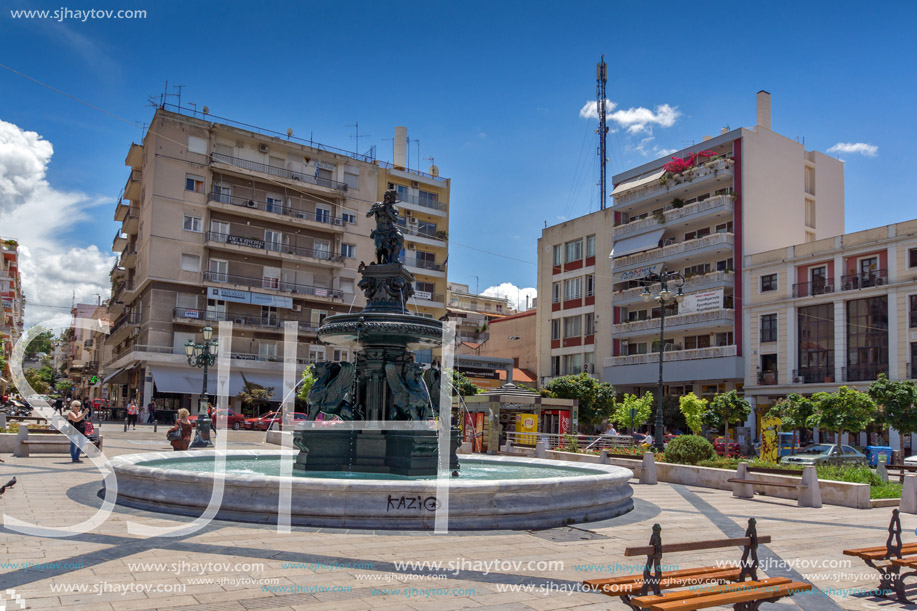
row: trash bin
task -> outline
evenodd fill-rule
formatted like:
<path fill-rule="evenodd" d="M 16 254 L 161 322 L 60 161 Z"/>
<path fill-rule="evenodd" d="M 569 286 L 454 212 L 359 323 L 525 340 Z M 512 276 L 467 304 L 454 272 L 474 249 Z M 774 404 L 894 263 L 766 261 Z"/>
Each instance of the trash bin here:
<path fill-rule="evenodd" d="M 887 446 L 866 446 L 865 451 L 870 467 L 876 467 L 880 457 L 883 457 L 884 463 L 889 464 L 891 461 L 893 449 Z"/>

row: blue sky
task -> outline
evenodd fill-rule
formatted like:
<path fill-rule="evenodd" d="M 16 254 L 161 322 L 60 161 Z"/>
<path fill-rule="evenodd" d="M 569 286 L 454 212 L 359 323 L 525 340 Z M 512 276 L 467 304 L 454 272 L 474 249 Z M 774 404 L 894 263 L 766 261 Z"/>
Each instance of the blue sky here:
<path fill-rule="evenodd" d="M 339 148 L 354 148 L 347 125 L 359 120 L 362 150 L 375 143 L 380 159 L 390 159 L 394 125 L 408 125 L 409 137 L 419 139 L 421 158 L 433 156 L 443 175 L 453 178 L 449 279 L 482 289 L 505 282 L 528 288 L 535 285 L 536 241 L 543 227 L 598 209 L 595 121 L 580 117 L 580 108 L 595 95 L 595 63 L 604 52 L 609 67 L 608 97 L 618 110 L 645 109 L 653 119 L 668 105 L 668 118 L 628 130 L 634 123 L 612 124 L 610 175 L 729 127 L 753 126 L 755 92 L 766 88 L 773 96 L 773 129 L 822 152 L 841 142 L 877 146 L 874 156 L 844 152 L 848 232 L 917 217 L 909 187 L 911 143 L 917 133 L 913 111 L 915 40 L 909 27 L 917 16 L 914 2 L 855 3 L 423 2 L 371 2 L 303 3 L 96 1 L 69 9 L 146 9 L 146 20 L 14 20 L 5 7 L 0 15 L 0 63 L 135 123 L 151 120 L 148 96 L 162 93 L 164 81 L 184 85 L 182 101 L 208 105 L 214 114 L 308 137 Z M 111 204 L 128 176 L 123 161 L 130 141 L 139 141 L 142 129 L 76 102 L 9 71 L 0 68 L 0 120 L 39 134 L 55 148 L 47 170 L 47 189 L 73 197 L 71 221 L 58 226 L 46 249 L 92 248 L 108 254 L 115 229 Z M 33 303 L 70 303 L 65 268 L 59 285 L 32 284 Z M 62 5 L 13 1 L 8 8 L 58 9 Z M 0 234 L 31 231 L 10 221 Z M 469 246 L 509 256 L 497 258 Z"/>

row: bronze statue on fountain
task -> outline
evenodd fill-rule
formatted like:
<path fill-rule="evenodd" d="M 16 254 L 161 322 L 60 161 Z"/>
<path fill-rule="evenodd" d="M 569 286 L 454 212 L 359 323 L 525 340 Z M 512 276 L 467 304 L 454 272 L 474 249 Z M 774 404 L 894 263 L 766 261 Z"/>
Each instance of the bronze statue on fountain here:
<path fill-rule="evenodd" d="M 441 373 L 435 369 L 424 370 L 415 360 L 413 351 L 441 345 L 442 325 L 441 321 L 410 314 L 405 306 L 413 293 L 414 278 L 398 259 L 405 239 L 398 225 L 397 194 L 391 189 L 385 193 L 383 201 L 373 204 L 366 217 L 375 217 L 376 226 L 372 233 L 376 252 L 375 262 L 360 265 L 361 280 L 358 285 L 364 292 L 368 302 L 363 312 L 326 317 L 318 331 L 319 338 L 326 343 L 355 349 L 356 363 L 319 362 L 314 367 L 317 378 L 307 396 L 309 421 L 323 421 L 323 426 L 308 425 L 294 432 L 294 444 L 301 450 L 294 468 L 305 471 L 336 471 L 383 472 L 407 475 L 435 475 L 438 467 L 438 416 L 451 420 L 451 405 L 444 406 L 446 413 L 440 416 L 439 396 Z M 449 471 L 458 469 L 456 451 L 459 443 L 458 430 L 451 428 L 449 448 Z M 373 428 L 376 423 L 417 423 L 413 426 Z"/>

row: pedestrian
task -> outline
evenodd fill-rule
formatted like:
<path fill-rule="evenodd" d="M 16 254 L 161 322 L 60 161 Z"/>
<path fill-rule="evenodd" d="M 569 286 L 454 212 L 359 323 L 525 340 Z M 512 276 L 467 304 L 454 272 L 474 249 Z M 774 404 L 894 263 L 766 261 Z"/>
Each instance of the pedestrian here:
<path fill-rule="evenodd" d="M 183 408 L 178 411 L 178 419 L 173 427 L 170 428 L 167 436 L 172 446 L 174 451 L 184 451 L 188 449 L 191 439 L 192 426 L 189 420 L 189 411 Z M 174 435 L 177 431 L 178 436 Z"/>
<path fill-rule="evenodd" d="M 82 410 L 80 401 L 75 400 L 70 403 L 71 410 L 67 416 L 70 423 L 79 434 L 79 436 L 76 443 L 71 438 L 70 451 L 72 462 L 77 463 L 83 462 L 79 458 L 85 438 L 85 416 L 86 412 Z"/>
<path fill-rule="evenodd" d="M 136 426 L 138 414 L 138 409 L 135 400 L 132 399 L 127 406 L 127 410 L 128 426 L 132 426 L 134 431 L 136 430 Z"/>
<path fill-rule="evenodd" d="M 155 403 L 152 399 L 147 407 L 148 415 L 147 424 L 151 424 L 155 422 L 156 412 L 156 407 Z"/>
<path fill-rule="evenodd" d="M 54 404 L 54 410 L 58 413 L 62 415 L 63 404 L 63 400 L 61 396 L 58 396 Z"/>
<path fill-rule="evenodd" d="M 210 420 L 211 424 L 212 435 L 215 437 L 217 436 L 216 417 L 216 412 L 211 402 L 208 399 L 207 408 L 207 415 Z"/>

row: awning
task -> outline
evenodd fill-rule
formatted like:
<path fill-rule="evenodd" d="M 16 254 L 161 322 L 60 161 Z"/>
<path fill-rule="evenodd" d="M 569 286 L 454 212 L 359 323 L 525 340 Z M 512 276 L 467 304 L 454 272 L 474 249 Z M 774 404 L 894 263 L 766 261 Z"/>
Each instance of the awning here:
<path fill-rule="evenodd" d="M 104 384 L 112 383 L 114 378 L 120 374 L 124 372 L 132 366 L 128 365 L 117 370 L 113 373 L 107 376 L 103 379 L 101 383 Z"/>
<path fill-rule="evenodd" d="M 655 248 L 657 248 L 665 230 L 663 229 L 658 229 L 647 233 L 615 241 L 610 257 L 615 258 L 632 254 Z"/>
<path fill-rule="evenodd" d="M 611 193 L 612 196 L 626 190 L 629 190 L 642 185 L 657 181 L 665 174 L 665 170 L 660 170 L 649 175 L 619 184 Z"/>
<path fill-rule="evenodd" d="M 282 373 L 262 372 L 246 372 L 243 374 L 246 381 L 268 388 L 273 388 L 273 394 L 271 398 L 272 401 L 282 401 L 284 392 L 283 379 L 284 377 Z M 297 384 L 301 378 L 301 375 L 296 375 L 293 380 L 293 385 Z"/>
<path fill-rule="evenodd" d="M 160 365 L 148 365 L 148 369 L 152 374 L 155 387 L 158 392 L 189 394 L 198 394 L 202 391 L 203 373 L 202 369 L 187 367 L 171 367 Z M 244 385 L 241 375 L 234 371 L 229 378 L 227 395 L 236 396 L 242 389 Z M 208 370 L 207 393 L 216 396 L 218 388 L 218 375 L 216 367 Z"/>

